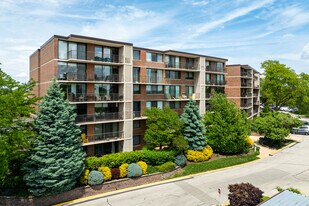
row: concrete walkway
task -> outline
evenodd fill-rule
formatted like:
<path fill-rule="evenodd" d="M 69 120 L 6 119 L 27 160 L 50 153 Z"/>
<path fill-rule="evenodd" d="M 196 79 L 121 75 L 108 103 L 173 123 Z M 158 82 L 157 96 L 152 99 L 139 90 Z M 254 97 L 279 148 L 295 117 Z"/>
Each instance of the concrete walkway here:
<path fill-rule="evenodd" d="M 194 175 L 189 178 L 185 179 L 143 188 L 144 189 L 136 189 L 131 191 L 117 192 L 107 194 L 103 194 L 99 197 L 94 198 L 89 200 L 85 199 L 81 202 L 69 205 L 97 206 L 120 206 L 124 205 L 129 206 L 157 206 L 188 205 L 192 206 L 197 205 L 217 205 L 219 200 L 218 187 L 222 192 L 220 203 L 228 203 L 228 185 L 236 183 L 249 182 L 258 187 L 265 192 L 264 195 L 271 196 L 277 193 L 276 187 L 279 186 L 283 188 L 294 187 L 302 191 L 305 195 L 309 195 L 309 136 L 294 135 L 295 138 L 303 139 L 303 141 L 272 156 L 269 156 L 261 160 L 228 169 L 212 172 L 200 175 Z"/>

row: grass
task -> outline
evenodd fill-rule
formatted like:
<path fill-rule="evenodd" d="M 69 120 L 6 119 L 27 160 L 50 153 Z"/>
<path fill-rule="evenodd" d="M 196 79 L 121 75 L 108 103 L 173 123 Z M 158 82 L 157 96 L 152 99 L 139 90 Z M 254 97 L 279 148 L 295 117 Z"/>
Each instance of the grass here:
<path fill-rule="evenodd" d="M 178 174 L 175 174 L 172 178 L 184 176 L 192 174 L 195 174 L 207 171 L 215 170 L 218 169 L 232 166 L 245 163 L 248 162 L 258 159 L 259 152 L 257 151 L 244 156 L 240 156 L 226 157 L 207 162 L 198 163 L 194 164 L 190 164 L 186 166 L 183 168 L 183 172 Z"/>
<path fill-rule="evenodd" d="M 271 197 L 265 196 L 263 196 L 261 200 L 263 202 L 269 199 Z"/>

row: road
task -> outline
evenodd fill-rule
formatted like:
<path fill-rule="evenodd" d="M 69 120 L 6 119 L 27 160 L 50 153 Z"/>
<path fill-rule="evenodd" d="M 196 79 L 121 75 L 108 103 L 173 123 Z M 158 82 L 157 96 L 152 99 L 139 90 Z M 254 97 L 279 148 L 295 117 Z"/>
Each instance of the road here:
<path fill-rule="evenodd" d="M 284 188 L 291 187 L 297 188 L 306 195 L 309 195 L 309 136 L 299 136 L 303 138 L 303 141 L 290 148 L 284 150 L 274 155 L 258 161 L 229 169 L 201 175 L 195 176 L 189 179 L 182 180 L 154 186 L 100 198 L 77 203 L 70 205 L 95 206 L 120 206 L 124 205 L 129 206 L 151 206 L 188 205 L 192 206 L 197 205 L 213 205 L 218 204 L 218 188 L 221 188 L 221 203 L 228 203 L 228 185 L 236 183 L 249 182 L 264 191 L 264 195 L 272 196 L 277 193 L 276 187 L 279 186 Z"/>

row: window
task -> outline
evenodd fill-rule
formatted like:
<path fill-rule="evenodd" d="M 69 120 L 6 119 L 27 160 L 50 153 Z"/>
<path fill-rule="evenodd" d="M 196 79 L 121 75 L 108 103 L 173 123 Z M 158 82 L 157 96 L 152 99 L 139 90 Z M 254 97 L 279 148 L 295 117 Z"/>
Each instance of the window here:
<path fill-rule="evenodd" d="M 224 94 L 225 92 L 224 87 L 216 87 L 214 88 L 215 92 Z"/>
<path fill-rule="evenodd" d="M 214 80 L 216 85 L 225 85 L 224 76 L 225 75 L 214 75 Z"/>
<path fill-rule="evenodd" d="M 133 67 L 133 82 L 138 83 L 136 82 L 140 82 L 140 68 L 138 67 Z"/>
<path fill-rule="evenodd" d="M 208 61 L 206 61 L 206 70 L 209 71 L 210 71 L 210 62 Z"/>
<path fill-rule="evenodd" d="M 119 80 L 119 76 L 118 71 L 119 73 L 118 67 L 114 66 L 104 65 L 95 65 L 95 81 L 101 81 L 114 82 L 118 82 Z"/>
<path fill-rule="evenodd" d="M 194 73 L 192 72 L 186 72 L 185 75 L 185 79 L 192 79 L 193 81 L 194 77 Z"/>
<path fill-rule="evenodd" d="M 59 41 L 58 46 L 58 58 L 61 59 L 67 59 L 68 49 L 68 47 L 67 49 L 68 45 L 66 41 Z"/>
<path fill-rule="evenodd" d="M 141 126 L 141 121 L 140 120 L 136 120 L 134 121 L 133 122 L 133 128 L 140 128 Z"/>
<path fill-rule="evenodd" d="M 119 62 L 118 54 L 120 49 L 112 47 L 108 47 L 96 46 L 95 49 L 95 55 L 94 60 L 96 61 L 113 62 Z"/>
<path fill-rule="evenodd" d="M 210 74 L 206 74 L 206 79 L 205 77 L 206 84 L 210 84 L 211 83 L 210 78 Z"/>
<path fill-rule="evenodd" d="M 134 84 L 133 87 L 133 94 L 140 94 L 141 93 L 140 89 L 141 91 L 140 86 L 141 85 Z"/>
<path fill-rule="evenodd" d="M 179 109 L 180 107 L 180 102 L 176 101 L 171 101 L 173 102 L 169 102 L 169 105 L 170 109 Z"/>
<path fill-rule="evenodd" d="M 180 68 L 180 57 L 176 56 L 173 56 L 167 55 L 166 54 L 165 59 L 166 68 Z"/>
<path fill-rule="evenodd" d="M 94 85 L 95 91 L 95 98 L 100 101 L 120 101 L 118 100 L 122 98 L 119 95 L 119 89 L 118 84 L 96 84 Z"/>
<path fill-rule="evenodd" d="M 187 97 L 191 97 L 193 95 L 194 91 L 194 86 L 185 86 L 186 95 Z"/>
<path fill-rule="evenodd" d="M 194 59 L 192 58 L 186 58 L 186 69 L 194 69 Z"/>
<path fill-rule="evenodd" d="M 178 99 L 180 95 L 180 86 L 176 85 L 169 85 L 165 86 L 165 97 L 169 99 Z"/>
<path fill-rule="evenodd" d="M 140 60 L 140 51 L 138 50 L 133 50 L 133 59 L 136 60 Z"/>
<path fill-rule="evenodd" d="M 167 70 L 166 72 L 165 70 L 165 76 L 166 78 L 175 79 L 180 79 L 180 72 L 178 71 L 171 71 Z"/>
<path fill-rule="evenodd" d="M 162 54 L 153 53 L 149 52 L 146 52 L 146 59 L 147 61 L 158 62 L 162 62 Z"/>
<path fill-rule="evenodd" d="M 146 93 L 149 94 L 163 94 L 163 86 L 161 85 L 146 85 Z"/>
<path fill-rule="evenodd" d="M 133 138 L 133 146 L 140 145 L 141 143 L 141 135 L 134 135 Z"/>
<path fill-rule="evenodd" d="M 75 81 L 73 80 L 85 81 L 86 79 L 86 64 L 68 63 L 62 62 L 58 62 L 58 80 L 64 80 Z"/>
<path fill-rule="evenodd" d="M 211 87 L 207 86 L 205 92 L 206 98 L 210 98 L 211 92 Z"/>
<path fill-rule="evenodd" d="M 163 102 L 161 101 L 147 101 L 146 104 L 146 108 L 150 108 L 155 107 L 162 109 L 163 109 Z"/>
<path fill-rule="evenodd" d="M 162 73 L 163 74 L 162 70 L 152 69 L 147 68 L 146 73 L 146 82 L 149 83 L 162 83 L 163 81 L 163 77 Z"/>
<path fill-rule="evenodd" d="M 119 127 L 119 123 L 106 123 L 104 124 L 96 124 L 95 127 L 95 140 L 102 139 L 111 138 L 120 137 Z"/>
<path fill-rule="evenodd" d="M 223 72 L 223 63 L 217 63 L 216 66 L 217 71 Z"/>

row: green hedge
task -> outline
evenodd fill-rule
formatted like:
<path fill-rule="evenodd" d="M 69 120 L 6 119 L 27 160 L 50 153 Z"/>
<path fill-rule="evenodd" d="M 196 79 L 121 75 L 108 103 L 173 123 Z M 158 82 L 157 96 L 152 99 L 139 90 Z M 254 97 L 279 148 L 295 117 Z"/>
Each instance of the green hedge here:
<path fill-rule="evenodd" d="M 93 170 L 103 165 L 111 168 L 115 168 L 120 166 L 121 164 L 125 163 L 129 164 L 138 162 L 139 161 L 143 161 L 150 165 L 156 166 L 157 165 L 161 165 L 167 162 L 173 162 L 175 158 L 175 156 L 179 153 L 176 151 L 161 151 L 141 150 L 137 150 L 139 151 L 126 152 L 116 153 L 105 155 L 101 157 L 87 157 L 86 160 L 86 168 Z"/>

